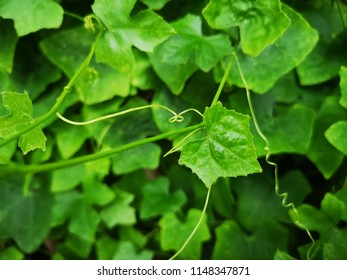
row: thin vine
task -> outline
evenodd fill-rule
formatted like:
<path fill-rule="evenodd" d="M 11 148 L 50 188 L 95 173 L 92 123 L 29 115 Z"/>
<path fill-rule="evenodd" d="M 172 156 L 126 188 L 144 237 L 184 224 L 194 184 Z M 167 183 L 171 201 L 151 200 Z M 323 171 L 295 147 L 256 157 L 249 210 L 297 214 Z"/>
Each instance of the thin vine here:
<path fill-rule="evenodd" d="M 316 244 L 316 243 L 310 231 L 306 226 L 299 222 L 299 214 L 293 202 L 287 202 L 288 194 L 287 192 L 281 193 L 279 189 L 278 165 L 274 162 L 270 160 L 271 154 L 270 144 L 267 138 L 262 131 L 257 120 L 257 119 L 252 102 L 250 91 L 248 85 L 237 57 L 236 53 L 234 53 L 235 62 L 238 69 L 241 80 L 245 88 L 248 103 L 251 114 L 255 128 L 260 137 L 264 140 L 266 153 L 265 159 L 268 164 L 274 167 L 275 192 L 278 197 L 282 198 L 282 205 L 287 208 L 291 208 L 296 216 L 296 221 L 293 222 L 298 226 L 304 229 L 311 240 L 312 244 L 307 253 L 307 259 L 312 259 L 314 255 L 314 252 L 311 256 L 311 253 Z"/>

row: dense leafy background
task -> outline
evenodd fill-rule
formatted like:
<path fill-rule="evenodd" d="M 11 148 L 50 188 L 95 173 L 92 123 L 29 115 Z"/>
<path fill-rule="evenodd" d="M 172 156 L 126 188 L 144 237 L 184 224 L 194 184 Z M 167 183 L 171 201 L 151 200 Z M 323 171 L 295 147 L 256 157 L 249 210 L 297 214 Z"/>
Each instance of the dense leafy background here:
<path fill-rule="evenodd" d="M 16 1 L 0 0 L 0 141 L 15 135 L 18 139 L 0 147 L 0 259 L 167 259 L 178 250 L 190 234 L 200 217 L 208 187 L 212 186 L 211 196 L 206 214 L 198 230 L 179 259 L 306 259 L 308 250 L 314 259 L 347 259 L 347 63 L 346 42 L 347 5 L 345 1 L 317 0 L 302 1 L 296 0 L 204 0 L 198 1 L 176 0 L 99 0 L 91 1 L 54 0 Z M 84 121 L 132 108 L 152 104 L 162 104 L 177 112 L 190 108 L 198 109 L 205 118 L 193 112 L 185 113 L 183 122 L 175 123 L 167 121 L 173 115 L 160 108 L 146 109 L 85 126 L 76 126 L 62 122 L 53 115 L 31 130 L 21 133 L 52 108 L 60 94 L 87 56 L 95 41 L 95 55 L 81 75 L 57 110 L 71 120 Z M 243 83 L 232 52 L 236 54 L 250 90 L 259 125 L 269 141 L 273 160 L 279 164 L 279 187 L 281 192 L 288 192 L 287 201 L 296 204 L 297 213 L 282 204 L 282 199 L 276 195 L 273 169 L 265 161 L 264 141 L 257 132 L 252 121 Z M 180 134 L 169 134 L 122 152 L 65 168 L 47 164 L 110 151 L 118 147 L 178 129 Z M 233 64 L 219 102 L 211 102 L 230 60 Z M 316 242 L 314 249 L 308 235 L 298 222 L 310 230 Z M 192 135 L 189 125 L 201 124 Z M 162 157 L 173 148 L 182 150 Z"/>

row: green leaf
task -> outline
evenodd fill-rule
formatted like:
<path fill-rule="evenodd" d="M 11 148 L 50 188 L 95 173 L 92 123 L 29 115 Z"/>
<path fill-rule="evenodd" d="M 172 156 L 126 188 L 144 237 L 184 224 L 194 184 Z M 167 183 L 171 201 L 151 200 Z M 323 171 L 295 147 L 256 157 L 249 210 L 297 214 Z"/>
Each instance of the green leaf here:
<path fill-rule="evenodd" d="M 52 176 L 51 191 L 54 192 L 59 192 L 69 190 L 74 188 L 80 184 L 83 180 L 87 173 L 84 165 L 77 165 L 70 167 L 61 169 L 54 171 Z"/>
<path fill-rule="evenodd" d="M 347 108 L 347 67 L 341 66 L 340 71 L 340 83 L 341 97 L 339 102 L 343 107 Z"/>
<path fill-rule="evenodd" d="M 117 242 L 113 239 L 107 235 L 103 235 L 102 237 L 97 240 L 96 245 L 97 259 L 100 260 L 110 260 L 117 249 Z"/>
<path fill-rule="evenodd" d="M 274 260 L 297 260 L 288 254 L 288 253 L 278 250 L 277 249 L 274 257 Z"/>
<path fill-rule="evenodd" d="M 258 93 L 265 93 L 273 86 L 277 80 L 303 61 L 317 43 L 318 39 L 318 33 L 306 22 L 302 16 L 283 4 L 283 10 L 291 20 L 292 24 L 278 40 L 268 47 L 256 58 L 249 56 L 240 51 L 240 49 L 237 50 L 237 56 L 249 88 L 250 89 Z M 233 83 L 240 87 L 244 87 L 239 74 L 238 68 L 233 66 L 230 77 Z"/>
<path fill-rule="evenodd" d="M 288 221 L 290 220 L 287 213 L 288 211 L 282 204 L 282 198 L 277 196 L 274 190 L 274 183 L 271 172 L 267 172 L 264 174 L 256 174 L 246 178 L 237 178 L 231 181 L 231 185 L 235 186 L 234 189 L 237 198 L 236 211 L 236 216 L 238 217 L 239 223 L 245 230 L 255 230 L 263 226 L 267 221 L 280 222 Z"/>
<path fill-rule="evenodd" d="M 333 146 L 346 155 L 347 155 L 347 141 L 346 143 L 347 135 L 347 121 L 340 121 L 333 124 L 328 128 L 324 134 L 327 139 Z"/>
<path fill-rule="evenodd" d="M 157 144 L 150 143 L 134 148 L 130 150 L 119 153 L 112 157 L 113 167 L 112 165 L 113 171 L 117 174 L 123 174 L 132 172 L 139 169 L 144 168 L 154 169 L 158 167 L 160 159 L 161 149 Z"/>
<path fill-rule="evenodd" d="M 71 218 L 69 226 L 69 232 L 90 243 L 94 241 L 96 232 L 101 219 L 98 214 L 90 205 L 87 201 L 81 200 L 75 204 L 71 214 Z"/>
<path fill-rule="evenodd" d="M 312 85 L 321 83 L 329 80 L 338 74 L 341 64 L 347 65 L 347 56 L 345 51 L 346 39 L 346 35 L 343 31 L 343 26 L 338 9 L 334 9 L 333 5 L 328 1 L 320 1 L 320 3 L 313 3 L 314 7 L 310 4 L 309 8 L 303 13 L 312 26 L 319 32 L 319 41 L 315 48 L 307 57 L 303 63 L 298 66 L 297 71 L 301 84 L 306 85 Z"/>
<path fill-rule="evenodd" d="M 70 125 L 63 122 L 59 122 L 49 127 L 55 132 L 55 138 L 57 141 L 57 145 L 60 153 L 63 159 L 67 159 L 74 155 L 82 146 L 86 140 L 90 137 L 88 130 L 84 127 L 80 126 Z"/>
<path fill-rule="evenodd" d="M 99 178 L 93 178 L 95 177 L 91 176 L 85 179 L 83 183 L 84 195 L 85 200 L 89 202 L 91 204 L 95 204 L 101 206 L 107 205 L 109 203 L 114 200 L 115 196 L 115 194 L 110 187 L 97 180 Z"/>
<path fill-rule="evenodd" d="M 92 8 L 95 14 L 105 25 L 108 30 L 103 35 L 97 44 L 96 53 L 97 60 L 110 65 L 121 72 L 131 72 L 134 66 L 134 56 L 131 49 L 133 45 L 142 51 L 147 52 L 153 51 L 154 47 L 166 40 L 173 33 L 173 29 L 159 16 L 150 10 L 145 10 L 132 17 L 130 15 L 136 1 L 132 0 L 123 1 L 119 0 L 96 0 Z"/>
<path fill-rule="evenodd" d="M 293 202 L 295 206 L 301 204 L 304 199 L 311 191 L 310 185 L 309 184 L 304 175 L 300 170 L 292 169 L 288 171 L 284 174 L 284 175 L 280 177 L 279 189 L 281 194 L 282 193 L 287 192 L 288 196 L 287 197 L 287 202 Z"/>
<path fill-rule="evenodd" d="M 249 130 L 249 117 L 238 113 L 232 110 L 228 110 L 219 103 L 210 108 L 206 108 L 205 115 L 205 128 L 206 132 L 204 137 L 190 142 L 184 145 L 181 152 L 179 163 L 191 168 L 194 173 L 196 173 L 206 186 L 210 186 L 220 177 L 228 177 L 245 176 L 252 173 L 261 172 L 261 168 L 257 160 L 252 136 Z"/>
<path fill-rule="evenodd" d="M 303 204 L 296 208 L 297 214 L 291 209 L 290 208 L 289 213 L 291 217 L 294 222 L 298 222 L 302 225 L 304 225 L 307 229 L 311 230 L 315 230 L 322 234 L 323 233 L 327 232 L 329 229 L 333 228 L 334 224 L 327 214 L 321 211 L 310 205 L 306 204 Z"/>
<path fill-rule="evenodd" d="M 129 95 L 130 91 L 130 77 L 123 73 L 118 72 L 109 66 L 104 64 L 98 64 L 93 60 L 87 68 L 81 75 L 75 86 L 80 99 L 87 104 L 93 104 L 102 102 L 111 99 L 115 96 L 120 96 L 125 97 Z M 54 35 L 40 42 L 40 47 L 45 55 L 70 78 L 72 77 L 87 55 L 95 37 L 89 33 L 83 28 L 74 28 Z"/>
<path fill-rule="evenodd" d="M 155 134 L 157 130 L 151 116 L 151 111 L 148 109 L 129 113 L 129 114 L 115 118 L 111 128 L 106 128 L 108 132 L 103 138 L 102 149 L 108 149 L 112 147 L 117 147 Z M 138 169 L 145 168 L 155 169 L 159 164 L 161 149 L 157 144 L 150 143 L 133 149 L 118 153 L 112 157 L 113 171 L 117 174 L 129 173 Z M 137 98 L 133 98 L 132 100 L 119 110 L 120 111 L 135 107 L 149 105 L 144 100 Z M 101 131 L 103 137 L 106 131 Z"/>
<path fill-rule="evenodd" d="M 171 250 L 179 250 L 192 231 L 196 225 L 201 215 L 201 211 L 196 209 L 190 209 L 184 222 L 177 219 L 176 215 L 173 213 L 168 213 L 159 221 L 159 225 L 161 229 L 160 234 L 160 240 L 161 248 L 166 251 Z M 182 252 L 179 257 L 183 259 L 194 259 L 196 260 L 201 258 L 202 247 L 202 243 L 210 239 L 210 233 L 208 228 L 206 219 L 207 219 L 205 214 L 203 221 L 186 247 Z"/>
<path fill-rule="evenodd" d="M 189 79 L 192 74 L 198 70 L 198 68 L 195 63 L 189 61 L 185 64 L 174 65 L 163 62 L 163 58 L 166 53 L 165 45 L 163 44 L 155 48 L 153 53 L 149 54 L 150 60 L 153 66 L 154 70 L 158 76 L 169 88 L 175 95 L 179 95 L 183 91 L 185 83 Z"/>
<path fill-rule="evenodd" d="M 11 113 L 6 116 L 0 117 L 0 137 L 5 138 L 10 136 L 21 131 L 33 123 L 34 123 L 34 119 L 32 116 L 33 112 L 33 108 L 32 103 L 27 93 L 22 94 L 14 92 L 2 92 L 3 106 Z M 45 150 L 45 146 L 46 138 L 42 131 L 39 127 L 36 127 L 31 130 L 23 134 L 19 138 L 19 146 L 24 154 L 29 152 L 38 148 Z"/>
<path fill-rule="evenodd" d="M 162 109 L 163 108 L 156 108 L 152 111 L 153 113 L 153 119 L 157 127 L 163 132 L 167 132 L 172 130 L 181 128 L 186 127 L 190 123 L 192 118 L 192 114 L 187 114 L 183 115 L 185 121 L 179 122 L 170 122 L 170 118 L 173 117 L 172 113 Z M 181 100 L 181 98 L 174 96 L 166 89 L 161 89 L 156 92 L 152 102 L 152 104 L 160 104 L 169 108 L 175 112 L 179 113 L 185 110 L 189 105 L 185 102 Z"/>
<path fill-rule="evenodd" d="M 16 91 L 21 92 L 28 92 L 30 99 L 36 101 L 38 96 L 42 94 L 47 88 L 51 84 L 57 81 L 61 78 L 61 72 L 55 66 L 51 64 L 37 48 L 37 43 L 35 42 L 29 41 L 24 44 L 19 44 L 16 48 L 16 54 L 12 74 L 12 81 L 15 87 Z M 47 111 L 43 112 L 46 113 Z"/>
<path fill-rule="evenodd" d="M 332 230 L 333 231 L 329 234 L 329 238 L 323 244 L 323 256 L 325 260 L 345 260 L 347 257 L 347 228 L 339 229 L 336 228 Z"/>
<path fill-rule="evenodd" d="M 77 235 L 69 233 L 67 237 L 64 245 L 66 245 L 68 249 L 72 251 L 78 258 L 79 259 L 83 258 L 87 258 L 91 251 L 93 243 L 92 241 L 84 239 Z"/>
<path fill-rule="evenodd" d="M 210 71 L 218 62 L 223 57 L 231 52 L 230 42 L 228 36 L 220 34 L 207 37 L 203 36 L 201 28 L 202 22 L 200 16 L 190 15 L 188 14 L 187 16 L 171 24 L 179 34 L 173 36 L 163 43 L 162 48 L 165 50 L 162 58 L 162 62 L 173 65 L 186 64 L 190 59 L 194 60 L 196 65 L 205 72 Z"/>
<path fill-rule="evenodd" d="M 0 238 L 13 238 L 21 249 L 22 250 L 27 253 L 34 252 L 42 243 L 48 234 L 50 227 L 52 212 L 53 199 L 52 195 L 47 188 L 42 187 L 42 188 L 31 192 L 26 196 L 23 195 L 23 177 L 17 176 L 15 177 L 9 177 L 1 179 L 0 198 Z"/>
<path fill-rule="evenodd" d="M 339 105 L 337 96 L 330 96 L 325 98 L 317 112 L 315 121 L 313 134 L 311 140 L 310 146 L 307 152 L 308 157 L 316 166 L 325 178 L 330 178 L 342 163 L 344 155 L 328 142 L 328 141 L 324 136 L 325 131 L 334 123 L 342 119 L 346 119 L 346 111 Z"/>
<path fill-rule="evenodd" d="M 15 27 L 19 36 L 23 36 L 41 29 L 48 28 L 56 28 L 60 27 L 63 19 L 63 15 L 64 11 L 60 5 L 54 1 L 48 0 L 34 0 L 30 1 L 22 0 L 14 1 L 0 0 L 0 16 L 9 19 L 14 19 Z"/>
<path fill-rule="evenodd" d="M 9 247 L 0 252 L 0 260 L 20 260 L 24 259 L 24 254 L 15 247 L 14 246 L 10 246 L 12 247 Z"/>
<path fill-rule="evenodd" d="M 125 191 L 117 190 L 116 193 L 116 197 L 113 203 L 101 211 L 100 215 L 102 219 L 110 229 L 117 225 L 133 225 L 136 221 L 135 209 L 129 205 L 134 199 L 134 195 Z"/>
<path fill-rule="evenodd" d="M 211 0 L 207 6 L 203 11 L 203 15 L 211 27 L 217 29 L 225 29 L 236 26 L 240 26 L 241 43 L 241 47 L 244 53 L 248 54 L 254 57 L 258 56 L 265 48 L 276 41 L 290 25 L 290 20 L 286 14 L 281 11 L 281 4 L 279 0 L 261 0 L 255 1 L 233 0 Z"/>
<path fill-rule="evenodd" d="M 345 210 L 345 204 L 335 196 L 331 193 L 327 193 L 321 202 L 321 210 L 323 211 L 329 216 L 333 223 L 337 224 L 342 218 L 344 214 Z"/>
<path fill-rule="evenodd" d="M 140 252 L 137 252 L 134 246 L 134 244 L 128 241 L 120 241 L 120 242 L 116 251 L 112 257 L 111 259 L 114 260 L 148 260 L 152 259 L 153 254 L 154 253 L 150 251 L 145 249 Z"/>
<path fill-rule="evenodd" d="M 279 105 L 273 113 L 273 116 L 268 116 L 261 121 L 261 128 L 268 139 L 270 144 L 271 154 L 290 153 L 294 153 L 305 154 L 308 150 L 313 132 L 314 120 L 315 115 L 313 110 L 306 106 L 299 104 L 295 104 L 290 107 L 280 107 Z M 261 155 L 262 155 L 266 152 L 263 148 Z M 263 141 L 261 141 L 262 147 L 264 147 Z M 259 105 L 259 110 L 263 110 Z"/>
<path fill-rule="evenodd" d="M 159 177 L 154 181 L 145 185 L 142 189 L 143 195 L 143 199 L 140 205 L 140 215 L 141 219 L 146 219 L 154 217 L 160 215 L 164 215 L 169 212 L 175 212 L 180 209 L 187 200 L 185 195 L 183 191 L 178 191 L 171 193 L 169 191 L 169 180 L 165 177 Z"/>
<path fill-rule="evenodd" d="M 335 195 L 338 199 L 344 203 L 344 213 L 342 219 L 342 220 L 347 221 L 347 188 L 343 187 L 345 188 L 343 188 L 337 192 L 336 191 Z M 346 185 L 346 181 L 345 179 L 345 183 Z"/>
<path fill-rule="evenodd" d="M 11 21 L 7 20 L 4 20 L 0 18 L 0 43 L 1 41 L 0 48 L 0 69 L 6 71 L 7 73 L 11 73 L 12 69 L 15 50 L 18 39 L 17 33 L 16 32 Z"/>
<path fill-rule="evenodd" d="M 73 210 L 77 204 L 77 203 L 81 198 L 81 194 L 74 190 L 73 191 L 58 193 L 54 195 L 53 213 L 52 214 L 51 225 L 52 227 L 59 226 L 65 223 L 68 218 L 70 217 Z"/>
<path fill-rule="evenodd" d="M 5 164 L 9 163 L 9 162 L 11 158 L 15 152 L 17 147 L 17 144 L 14 142 L 12 142 L 0 148 L 0 164 Z"/>
<path fill-rule="evenodd" d="M 288 234 L 284 227 L 276 223 L 270 221 L 266 222 L 259 228 L 250 234 L 245 234 L 235 221 L 227 220 L 216 228 L 216 243 L 213 250 L 212 259 L 223 260 L 236 260 L 249 259 L 256 260 L 273 259 L 274 254 L 278 249 L 285 250 L 287 244 Z"/>
<path fill-rule="evenodd" d="M 168 2 L 173 1 L 171 0 L 140 0 L 144 3 L 150 8 L 155 10 L 159 10 L 163 8 Z"/>

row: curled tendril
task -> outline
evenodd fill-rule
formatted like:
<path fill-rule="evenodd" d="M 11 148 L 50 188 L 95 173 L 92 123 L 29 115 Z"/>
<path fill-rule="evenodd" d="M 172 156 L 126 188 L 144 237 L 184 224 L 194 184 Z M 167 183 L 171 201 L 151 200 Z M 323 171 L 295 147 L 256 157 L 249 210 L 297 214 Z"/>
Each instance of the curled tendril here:
<path fill-rule="evenodd" d="M 87 125 L 101 121 L 127 114 L 132 112 L 141 110 L 149 108 L 155 108 L 155 107 L 164 109 L 173 114 L 173 117 L 169 118 L 169 120 L 168 121 L 172 123 L 177 122 L 184 122 L 184 117 L 182 116 L 188 112 L 192 111 L 198 114 L 202 117 L 205 117 L 197 110 L 192 108 L 188 109 L 185 110 L 177 114 L 176 112 L 167 107 L 163 105 L 157 104 L 149 104 L 151 105 L 147 105 L 136 107 L 119 112 L 107 115 L 100 117 L 87 121 L 79 122 L 70 120 L 64 117 L 58 112 L 55 114 L 59 117 L 58 118 L 67 123 L 78 126 L 82 126 Z"/>
<path fill-rule="evenodd" d="M 241 68 L 236 54 L 234 54 L 235 61 L 243 84 L 245 88 L 248 102 L 251 114 L 256 130 L 260 137 L 264 140 L 265 144 L 266 144 L 264 148 L 267 152 L 265 158 L 266 162 L 270 165 L 274 167 L 275 187 L 275 192 L 278 197 L 282 198 L 282 206 L 287 208 L 291 208 L 296 217 L 296 219 L 294 222 L 296 225 L 305 230 L 310 239 L 312 244 L 307 252 L 307 259 L 312 259 L 316 252 L 316 250 L 311 254 L 316 243 L 310 231 L 304 224 L 300 223 L 299 214 L 293 202 L 287 202 L 288 194 L 287 192 L 281 193 L 279 188 L 278 165 L 274 162 L 270 160 L 271 154 L 270 144 L 267 138 L 263 133 L 258 123 L 253 106 L 248 85 Z"/>
<path fill-rule="evenodd" d="M 89 15 L 88 15 L 83 19 L 84 23 L 84 27 L 85 27 L 87 31 L 91 31 L 91 32 L 95 33 L 95 26 L 93 20 L 96 20 L 97 23 L 99 28 L 102 30 L 103 28 L 103 26 L 100 20 L 93 14 Z"/>

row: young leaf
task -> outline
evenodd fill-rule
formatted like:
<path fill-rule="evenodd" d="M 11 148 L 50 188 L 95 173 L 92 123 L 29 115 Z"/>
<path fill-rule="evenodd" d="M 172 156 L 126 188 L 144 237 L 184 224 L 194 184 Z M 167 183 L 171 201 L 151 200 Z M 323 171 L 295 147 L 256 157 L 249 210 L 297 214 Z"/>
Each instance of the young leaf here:
<path fill-rule="evenodd" d="M 211 27 L 217 29 L 225 29 L 236 26 L 240 26 L 241 42 L 241 47 L 243 52 L 254 57 L 258 56 L 266 47 L 276 41 L 290 25 L 290 20 L 285 13 L 281 12 L 281 4 L 279 0 L 261 0 L 255 1 L 233 0 L 211 0 L 207 6 L 203 11 L 203 14 Z"/>
<path fill-rule="evenodd" d="M 201 29 L 202 22 L 200 16 L 188 15 L 187 16 L 171 24 L 179 34 L 173 36 L 163 43 L 162 47 L 165 51 L 162 58 L 162 62 L 174 65 L 185 64 L 192 58 L 198 67 L 205 72 L 210 71 L 218 62 L 222 58 L 226 55 L 231 52 L 231 44 L 227 36 L 222 34 L 207 37 L 203 36 Z"/>
<path fill-rule="evenodd" d="M 219 177 L 228 177 L 245 176 L 252 173 L 261 172 L 261 168 L 257 160 L 253 139 L 249 129 L 249 117 L 238 113 L 232 110 L 228 110 L 219 103 L 207 109 L 204 114 L 205 118 L 205 127 L 206 131 L 205 136 L 197 140 L 191 141 L 183 146 L 179 162 L 184 165 L 192 169 L 204 183 L 208 187 L 212 185 Z"/>
<path fill-rule="evenodd" d="M 160 243 L 163 250 L 179 250 L 192 231 L 199 219 L 202 211 L 195 209 L 190 209 L 187 216 L 185 221 L 183 223 L 177 219 L 176 215 L 172 213 L 167 214 L 159 221 L 160 229 L 161 227 L 160 236 Z M 180 255 L 181 258 L 186 259 L 200 259 L 201 257 L 202 243 L 210 239 L 210 233 L 208 228 L 205 214 L 203 221 L 193 237 L 185 248 Z"/>
<path fill-rule="evenodd" d="M 245 78 L 248 84 L 249 88 L 258 93 L 264 93 L 270 89 L 280 77 L 287 73 L 302 62 L 315 46 L 318 40 L 318 36 L 317 31 L 310 27 L 310 26 L 301 15 L 287 6 L 283 6 L 283 10 L 291 20 L 292 24 L 285 32 L 274 44 L 269 46 L 257 57 L 251 57 L 238 50 L 237 55 L 240 65 L 244 73 Z M 233 67 L 230 75 L 233 82 L 240 87 L 244 87 L 239 74 L 237 67 Z"/>
<path fill-rule="evenodd" d="M 125 1 L 119 0 L 96 0 L 92 8 L 97 17 L 103 22 L 108 30 L 103 35 L 97 44 L 96 55 L 98 61 L 106 63 L 123 72 L 131 72 L 134 65 L 134 56 L 130 47 L 134 46 L 145 52 L 151 52 L 159 44 L 168 38 L 174 31 L 171 26 L 166 23 L 162 18 L 150 10 L 144 10 L 133 17 L 129 16 L 137 0 L 129 0 Z"/>
<path fill-rule="evenodd" d="M 10 136 L 21 131 L 34 122 L 34 118 L 32 116 L 33 112 L 33 108 L 32 103 L 27 93 L 22 94 L 14 92 L 3 92 L 1 93 L 3 100 L 3 106 L 11 113 L 5 116 L 0 117 L 0 137 L 5 138 Z M 19 146 L 24 154 L 29 152 L 38 148 L 45 150 L 45 146 L 46 138 L 42 131 L 39 127 L 34 127 L 33 129 L 23 134 L 19 138 Z"/>
<path fill-rule="evenodd" d="M 140 217 L 143 219 L 154 217 L 159 215 L 163 215 L 169 212 L 174 212 L 181 208 L 181 207 L 186 201 L 186 197 L 183 191 L 177 191 L 169 194 L 169 180 L 165 177 L 160 177 L 152 182 L 147 184 L 142 188 L 143 194 L 143 199 L 140 206 Z"/>

